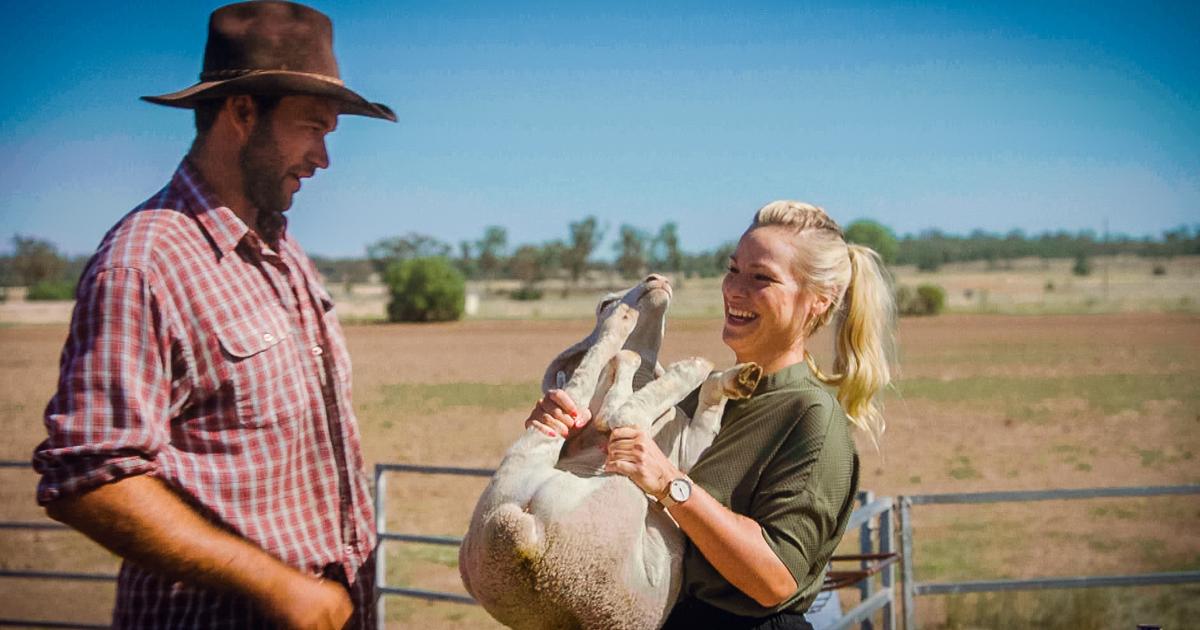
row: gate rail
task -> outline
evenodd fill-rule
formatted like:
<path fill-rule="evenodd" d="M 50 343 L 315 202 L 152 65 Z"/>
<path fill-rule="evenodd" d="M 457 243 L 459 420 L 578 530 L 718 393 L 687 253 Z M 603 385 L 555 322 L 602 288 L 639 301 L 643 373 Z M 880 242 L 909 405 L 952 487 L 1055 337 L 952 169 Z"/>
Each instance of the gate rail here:
<path fill-rule="evenodd" d="M 116 582 L 117 574 L 74 572 L 40 571 L 27 571 L 0 569 L 0 578 L 48 580 Z M 76 630 L 105 630 L 110 625 L 80 624 L 47 620 L 39 620 L 0 618 L 0 626 L 15 626 L 41 628 L 60 628 Z M 56 522 L 38 521 L 0 521 L 0 530 L 35 531 L 71 530 L 67 526 Z M 0 469 L 30 469 L 30 463 L 26 461 L 8 461 L 0 460 Z"/>
<path fill-rule="evenodd" d="M 1021 491 L 903 495 L 898 498 L 901 529 L 901 568 L 903 587 L 904 629 L 911 630 L 917 629 L 915 617 L 915 600 L 916 596 L 984 592 L 1046 589 L 1139 586 L 1190 583 L 1200 582 L 1200 571 L 1187 571 L 1099 576 L 1079 576 L 1042 578 L 919 583 L 913 578 L 914 562 L 912 512 L 914 505 L 974 504 L 1108 498 L 1191 495 L 1200 494 L 1200 485 L 1176 485 L 1172 486 L 1148 486 Z"/>
<path fill-rule="evenodd" d="M 893 533 L 898 517 L 904 629 L 915 629 L 915 597 L 932 595 L 1058 588 L 1113 587 L 1200 583 L 1200 570 L 1136 574 L 921 583 L 914 579 L 914 561 L 912 510 L 919 505 L 973 504 L 1107 498 L 1200 495 L 1200 485 L 1177 485 L 1030 491 L 902 495 L 894 502 L 889 498 L 876 498 L 869 492 L 859 492 L 859 506 L 852 514 L 847 529 L 858 528 L 862 554 L 890 553 L 896 549 Z M 381 463 L 374 466 L 376 529 L 381 547 L 390 542 L 459 546 L 461 538 L 388 531 L 386 520 L 387 474 L 392 473 L 489 477 L 494 473 L 492 469 Z M 845 613 L 833 628 L 840 630 L 859 624 L 866 630 L 874 613 L 882 609 L 884 630 L 890 630 L 895 624 L 894 565 L 880 571 L 880 589 L 870 577 L 859 581 L 860 603 Z M 398 596 L 475 605 L 475 600 L 463 594 L 394 586 L 386 584 L 386 552 L 377 554 L 378 618 L 381 626 L 385 618 L 387 596 Z M 112 582 L 116 580 L 116 574 L 2 569 L 0 579 L 23 579 Z M 18 626 L 49 628 L 96 629 L 108 626 L 41 620 L 0 618 L 0 626 Z M 43 521 L 0 521 L 0 530 L 47 531 L 69 530 L 65 525 Z M 21 461 L 0 461 L 0 469 L 29 469 L 29 463 Z"/>

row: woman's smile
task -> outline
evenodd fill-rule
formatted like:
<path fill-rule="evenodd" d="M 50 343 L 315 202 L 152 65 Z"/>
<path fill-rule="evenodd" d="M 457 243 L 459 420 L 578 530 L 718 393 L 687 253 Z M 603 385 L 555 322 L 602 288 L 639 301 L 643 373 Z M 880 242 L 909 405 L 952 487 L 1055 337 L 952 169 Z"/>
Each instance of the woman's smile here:
<path fill-rule="evenodd" d="M 740 325 L 747 324 L 755 320 L 759 316 L 752 312 L 731 307 L 727 307 L 726 312 L 726 318 L 728 323 L 735 325 Z"/>

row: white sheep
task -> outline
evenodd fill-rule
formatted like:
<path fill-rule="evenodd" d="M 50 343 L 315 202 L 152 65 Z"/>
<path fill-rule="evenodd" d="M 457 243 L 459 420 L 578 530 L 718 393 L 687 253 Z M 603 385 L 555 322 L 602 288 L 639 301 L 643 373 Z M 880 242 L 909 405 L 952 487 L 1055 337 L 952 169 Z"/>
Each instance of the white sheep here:
<path fill-rule="evenodd" d="M 568 443 L 529 428 L 508 451 L 476 507 L 460 551 L 460 571 L 467 590 L 496 619 L 512 628 L 658 628 L 668 615 L 679 591 L 684 535 L 666 513 L 627 478 L 602 472 L 605 456 L 600 448 L 612 428 L 635 425 L 649 428 L 659 446 L 685 473 L 716 435 L 726 399 L 749 397 L 762 374 L 758 365 L 744 364 L 722 373 L 712 373 L 712 363 L 699 357 L 680 361 L 663 370 L 657 363 L 672 289 L 663 277 L 654 276 L 620 295 L 610 296 L 597 307 L 597 325 L 590 335 L 559 355 L 546 370 L 542 390 L 560 386 L 576 401 L 587 402 L 594 420 Z M 696 413 L 690 419 L 674 406 L 697 386 L 702 387 Z"/>

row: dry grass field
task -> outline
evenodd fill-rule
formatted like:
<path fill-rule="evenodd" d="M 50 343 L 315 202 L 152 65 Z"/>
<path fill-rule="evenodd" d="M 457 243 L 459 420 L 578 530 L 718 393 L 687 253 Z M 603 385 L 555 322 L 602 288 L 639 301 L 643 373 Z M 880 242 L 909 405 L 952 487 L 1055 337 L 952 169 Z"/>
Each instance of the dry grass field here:
<path fill-rule="evenodd" d="M 961 491 L 1200 483 L 1200 316 L 1184 313 L 1112 313 L 1050 316 L 958 315 L 902 320 L 899 332 L 899 379 L 888 403 L 889 428 L 879 453 L 862 440 L 863 487 L 884 495 Z M 368 461 L 493 467 L 520 430 L 520 422 L 537 395 L 541 369 L 557 351 L 582 336 L 591 324 L 579 319 L 531 321 L 497 320 L 431 325 L 354 325 L 346 329 L 355 363 L 355 400 Z M 1200 569 L 1200 497 L 916 508 L 916 574 L 919 580 L 977 579 Z M 920 598 L 917 610 L 926 627 L 1132 627 L 1139 621 L 1184 628 L 1200 615 L 1200 586 Z M 26 460 L 42 434 L 40 413 L 54 385 L 64 325 L 10 325 L 0 327 L 0 459 Z M 395 474 L 389 478 L 388 523 L 392 531 L 461 536 L 483 480 Z M 0 578 L 0 617 L 42 617 L 104 624 L 111 606 L 111 586 L 91 583 L 67 585 Z M 113 570 L 113 559 L 73 533 L 0 531 L 0 569 Z M 456 549 L 391 543 L 388 583 L 457 591 Z M 411 628 L 490 628 L 495 624 L 477 607 L 390 598 L 389 626 Z M 700 354 L 725 363 L 733 359 L 719 341 L 719 321 L 697 316 L 670 323 L 664 359 Z M 0 519 L 35 520 L 43 518 L 33 500 L 34 475 L 26 470 L 0 470 Z"/>

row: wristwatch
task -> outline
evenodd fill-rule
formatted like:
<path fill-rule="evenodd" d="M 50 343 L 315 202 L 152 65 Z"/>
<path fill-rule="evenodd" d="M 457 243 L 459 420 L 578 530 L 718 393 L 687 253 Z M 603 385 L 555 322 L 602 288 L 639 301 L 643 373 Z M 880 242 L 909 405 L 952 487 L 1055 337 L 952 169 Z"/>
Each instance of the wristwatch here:
<path fill-rule="evenodd" d="M 692 481 L 687 476 L 683 476 L 670 481 L 666 488 L 666 492 L 661 496 L 656 498 L 664 508 L 668 508 L 678 504 L 686 502 L 690 497 L 692 493 Z"/>

